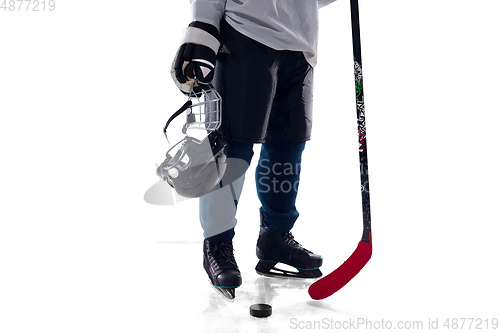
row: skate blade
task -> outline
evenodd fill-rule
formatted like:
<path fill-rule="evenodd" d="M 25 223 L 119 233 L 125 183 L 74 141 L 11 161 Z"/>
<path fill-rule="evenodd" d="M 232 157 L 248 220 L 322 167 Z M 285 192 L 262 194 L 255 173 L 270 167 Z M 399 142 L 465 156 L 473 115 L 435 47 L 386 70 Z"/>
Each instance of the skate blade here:
<path fill-rule="evenodd" d="M 310 280 L 316 280 L 322 276 L 322 272 L 318 268 L 310 269 L 301 269 L 291 266 L 286 265 L 296 270 L 297 271 L 292 271 L 285 269 L 275 267 L 276 263 L 271 267 L 272 263 L 259 261 L 256 267 L 256 272 L 260 275 L 268 277 L 273 277 L 285 279 Z"/>
<path fill-rule="evenodd" d="M 234 302 L 235 296 L 235 288 L 225 288 L 216 286 L 212 284 L 210 280 L 209 281 L 209 282 L 212 287 L 218 294 L 222 295 L 224 299 L 230 302 Z"/>

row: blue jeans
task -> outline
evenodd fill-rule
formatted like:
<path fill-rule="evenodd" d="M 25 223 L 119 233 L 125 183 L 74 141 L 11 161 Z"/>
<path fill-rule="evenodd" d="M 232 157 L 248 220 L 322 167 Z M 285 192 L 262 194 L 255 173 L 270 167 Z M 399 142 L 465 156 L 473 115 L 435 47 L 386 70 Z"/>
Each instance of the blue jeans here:
<path fill-rule="evenodd" d="M 271 229 L 285 232 L 291 230 L 299 215 L 295 205 L 299 185 L 302 153 L 305 147 L 305 141 L 288 140 L 271 137 L 266 137 L 266 141 L 262 145 L 261 153 L 255 175 L 257 194 L 262 206 L 261 210 L 264 217 L 265 225 Z M 220 189 L 212 192 L 200 198 L 200 220 L 204 233 L 204 237 L 210 241 L 219 242 L 232 240 L 237 221 L 235 217 L 237 205 L 241 194 L 245 177 L 242 165 L 249 166 L 253 156 L 253 144 L 228 141 L 228 159 L 235 162 L 239 167 L 232 167 L 232 163 L 228 163 L 228 170 L 222 182 L 224 186 Z"/>

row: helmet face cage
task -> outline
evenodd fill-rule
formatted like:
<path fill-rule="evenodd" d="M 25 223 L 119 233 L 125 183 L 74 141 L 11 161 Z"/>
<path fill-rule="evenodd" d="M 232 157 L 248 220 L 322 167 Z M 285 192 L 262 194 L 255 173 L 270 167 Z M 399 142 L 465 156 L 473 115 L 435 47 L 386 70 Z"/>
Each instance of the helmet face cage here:
<path fill-rule="evenodd" d="M 196 93 L 192 90 L 189 97 L 193 104 L 188 108 L 186 116 L 186 121 L 185 130 L 206 130 L 208 133 L 216 130 L 220 127 L 221 121 L 221 95 L 214 89 L 212 85 L 209 85 L 209 89 Z"/>
<path fill-rule="evenodd" d="M 166 152 L 167 160 L 164 166 L 167 170 L 176 167 L 179 171 L 184 171 L 191 165 L 189 155 L 187 155 L 186 139 L 183 139 L 176 144 Z"/>

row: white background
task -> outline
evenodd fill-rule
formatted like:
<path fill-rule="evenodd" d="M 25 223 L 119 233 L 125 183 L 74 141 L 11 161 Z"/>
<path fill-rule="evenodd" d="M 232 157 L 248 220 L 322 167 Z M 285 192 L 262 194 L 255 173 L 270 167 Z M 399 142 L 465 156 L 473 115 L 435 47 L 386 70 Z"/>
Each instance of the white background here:
<path fill-rule="evenodd" d="M 0 332 L 141 332 L 200 331 L 207 320 L 219 318 L 221 326 L 230 327 L 235 320 L 223 316 L 232 306 L 204 304 L 213 297 L 201 265 L 201 235 L 195 199 L 172 206 L 153 206 L 142 199 L 147 189 L 158 181 L 154 165 L 161 162 L 168 147 L 161 130 L 166 120 L 185 100 L 169 78 L 170 65 L 178 46 L 182 29 L 190 22 L 189 1 L 56 1 L 55 12 L 0 11 L 0 135 L 2 160 L 0 178 Z M 308 300 L 306 289 L 300 290 L 299 301 L 312 317 L 315 307 L 326 316 L 366 317 L 375 320 L 418 319 L 458 317 L 492 318 L 500 313 L 498 259 L 498 152 L 499 92 L 498 0 L 360 1 L 360 8 L 373 226 L 373 257 L 361 274 L 337 294 L 317 304 Z M 362 231 L 349 6 L 348 0 L 340 0 L 321 10 L 319 62 L 315 72 L 315 108 L 313 140 L 307 144 L 298 204 L 301 216 L 293 231 L 300 242 L 325 257 L 323 273 L 331 272 L 349 256 L 359 240 Z M 235 246 L 244 281 L 253 279 L 254 245 L 258 230 L 257 200 L 250 170 L 240 205 Z M 274 316 L 247 331 L 266 331 L 269 324 L 287 331 L 293 311 L 285 315 L 274 305 Z M 243 318 L 231 332 L 246 332 Z M 241 293 L 248 302 L 235 308 L 247 309 L 254 299 Z M 276 316 L 282 324 L 270 322 Z"/>

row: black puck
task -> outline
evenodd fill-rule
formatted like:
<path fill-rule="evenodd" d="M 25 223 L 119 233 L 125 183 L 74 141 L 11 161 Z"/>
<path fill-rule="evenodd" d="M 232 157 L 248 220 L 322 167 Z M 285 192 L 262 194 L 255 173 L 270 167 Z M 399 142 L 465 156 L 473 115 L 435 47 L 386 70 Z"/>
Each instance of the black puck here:
<path fill-rule="evenodd" d="M 254 304 L 250 306 L 250 315 L 254 317 L 261 318 L 267 317 L 271 316 L 272 312 L 272 308 L 270 305 L 266 304 Z"/>

